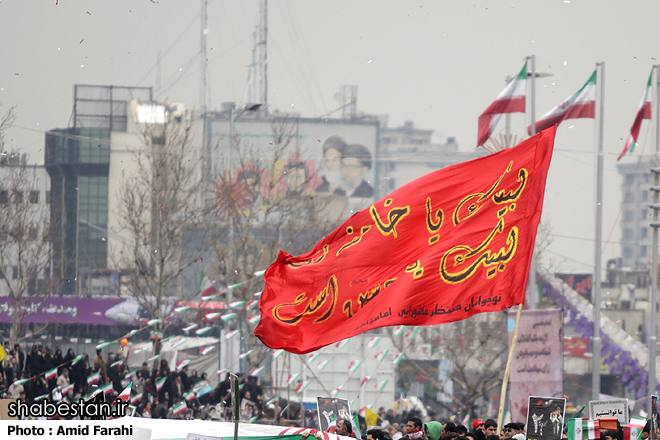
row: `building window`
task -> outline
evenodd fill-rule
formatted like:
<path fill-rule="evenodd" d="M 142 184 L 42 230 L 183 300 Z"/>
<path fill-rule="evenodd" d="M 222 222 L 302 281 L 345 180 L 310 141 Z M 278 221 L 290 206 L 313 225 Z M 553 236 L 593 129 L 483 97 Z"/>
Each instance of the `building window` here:
<path fill-rule="evenodd" d="M 624 246 L 623 249 L 623 256 L 624 258 L 629 259 L 633 257 L 633 252 L 632 248 L 628 246 Z"/>
<path fill-rule="evenodd" d="M 634 183 L 635 177 L 635 175 L 633 174 L 626 174 L 625 177 L 625 183 L 626 185 L 630 185 L 630 184 Z"/>
<path fill-rule="evenodd" d="M 396 169 L 396 163 L 394 162 L 390 162 L 389 166 L 389 170 L 391 171 L 395 171 Z"/>
<path fill-rule="evenodd" d="M 5 276 L 4 271 L 2 266 L 0 266 L 0 279 L 5 279 Z"/>
<path fill-rule="evenodd" d="M 14 202 L 17 203 L 23 203 L 24 199 L 24 191 L 20 190 L 15 190 L 14 193 Z"/>
<path fill-rule="evenodd" d="M 626 221 L 633 221 L 634 217 L 633 211 L 629 210 L 625 210 L 627 211 L 624 211 L 623 220 Z"/>
<path fill-rule="evenodd" d="M 641 238 L 644 239 L 648 237 L 648 229 L 647 227 L 643 227 L 642 229 L 641 227 Z"/>
<path fill-rule="evenodd" d="M 29 240 L 37 240 L 38 233 L 38 229 L 35 227 L 30 227 L 29 230 Z"/>
<path fill-rule="evenodd" d="M 3 204 L 8 202 L 8 191 L 6 190 L 0 190 L 0 203 L 2 203 Z"/>
<path fill-rule="evenodd" d="M 650 179 L 650 174 L 648 173 L 644 173 L 642 176 L 643 183 L 649 183 Z"/>
<path fill-rule="evenodd" d="M 51 191 L 46 191 L 45 196 L 47 205 L 48 204 L 52 203 L 51 202 Z"/>
<path fill-rule="evenodd" d="M 623 240 L 627 242 L 632 242 L 633 238 L 633 230 L 628 228 L 627 228 L 623 230 Z"/>
<path fill-rule="evenodd" d="M 641 199 L 643 201 L 647 201 L 648 199 L 648 190 L 644 190 L 643 192 L 642 190 Z"/>
<path fill-rule="evenodd" d="M 646 219 L 648 217 L 649 213 L 648 214 L 648 209 L 642 209 L 641 213 L 641 217 L 642 219 Z"/>
<path fill-rule="evenodd" d="M 640 256 L 643 257 L 647 257 L 647 246 L 640 246 Z"/>
<path fill-rule="evenodd" d="M 30 203 L 35 204 L 39 203 L 39 191 L 37 190 L 31 190 L 29 194 L 29 199 Z"/>
<path fill-rule="evenodd" d="M 388 183 L 389 181 L 389 189 L 392 190 L 396 189 L 396 185 L 395 180 L 394 178 L 389 178 Z"/>
<path fill-rule="evenodd" d="M 12 269 L 12 279 L 18 279 L 18 277 L 19 271 L 17 266 L 13 266 Z"/>
<path fill-rule="evenodd" d="M 628 191 L 625 194 L 624 198 L 624 202 L 630 203 L 634 202 L 634 195 L 632 192 Z"/>

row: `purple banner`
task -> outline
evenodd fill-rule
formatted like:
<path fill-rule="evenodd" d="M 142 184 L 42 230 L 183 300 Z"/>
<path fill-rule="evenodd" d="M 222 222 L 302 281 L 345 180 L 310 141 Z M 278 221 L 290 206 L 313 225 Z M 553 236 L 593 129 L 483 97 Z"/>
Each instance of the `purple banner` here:
<path fill-rule="evenodd" d="M 26 298 L 20 308 L 20 313 L 24 316 L 23 323 L 89 324 L 104 325 L 116 325 L 117 322 L 107 317 L 106 312 L 126 300 L 124 298 L 114 297 L 99 297 L 95 298 L 83 297 L 54 296 L 49 298 L 37 297 Z M 15 313 L 13 297 L 0 297 L 0 323 L 11 323 L 13 313 Z"/>

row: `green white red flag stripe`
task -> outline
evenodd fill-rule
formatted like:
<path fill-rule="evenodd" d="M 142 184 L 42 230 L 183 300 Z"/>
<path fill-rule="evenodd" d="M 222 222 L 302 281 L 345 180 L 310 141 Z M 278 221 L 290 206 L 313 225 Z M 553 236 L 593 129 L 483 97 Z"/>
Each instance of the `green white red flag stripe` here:
<path fill-rule="evenodd" d="M 225 334 L 225 339 L 229 339 L 239 334 L 239 330 L 234 330 Z"/>
<path fill-rule="evenodd" d="M 289 376 L 287 380 L 287 385 L 290 385 L 301 375 L 297 373 L 296 374 L 290 375 Z"/>
<path fill-rule="evenodd" d="M 194 332 L 198 335 L 202 335 L 208 332 L 213 328 L 211 327 L 206 327 L 197 330 Z"/>
<path fill-rule="evenodd" d="M 131 395 L 132 383 L 129 383 L 122 391 L 117 397 L 115 401 L 118 399 L 124 401 L 128 401 Z"/>
<path fill-rule="evenodd" d="M 353 373 L 361 366 L 362 362 L 358 360 L 354 360 L 349 364 L 348 369 L 350 373 Z"/>
<path fill-rule="evenodd" d="M 273 351 L 272 350 L 272 355 L 273 359 L 277 359 L 279 357 L 283 354 L 284 350 L 280 349 L 278 349 Z"/>
<path fill-rule="evenodd" d="M 331 396 L 335 396 L 340 392 L 343 387 L 343 385 L 340 386 L 331 391 Z"/>
<path fill-rule="evenodd" d="M 317 360 L 320 355 L 319 351 L 314 353 L 311 353 L 308 357 L 307 361 L 310 363 L 315 361 L 316 360 Z"/>
<path fill-rule="evenodd" d="M 567 424 L 568 438 L 570 440 L 598 439 L 600 436 L 600 429 L 599 420 L 579 419 L 569 419 Z"/>
<path fill-rule="evenodd" d="M 173 343 L 171 349 L 177 348 L 184 344 L 185 344 L 186 340 L 184 338 L 180 338 L 180 339 Z"/>
<path fill-rule="evenodd" d="M 101 377 L 99 372 L 97 372 L 87 377 L 87 384 L 90 385 L 94 383 L 99 382 Z"/>
<path fill-rule="evenodd" d="M 184 368 L 191 363 L 191 360 L 182 360 L 176 363 L 176 370 L 180 370 Z"/>
<path fill-rule="evenodd" d="M 511 80 L 504 89 L 484 112 L 478 117 L 478 139 L 477 146 L 483 145 L 491 136 L 502 114 L 507 113 L 525 112 L 526 85 L 527 77 L 527 62 L 518 74 L 518 75 Z"/>
<path fill-rule="evenodd" d="M 375 355 L 375 358 L 380 362 L 382 362 L 385 358 L 389 352 L 389 350 L 385 349 L 387 350 L 382 351 Z"/>
<path fill-rule="evenodd" d="M 265 368 L 265 366 L 262 366 L 252 371 L 251 375 L 254 376 L 258 376 Z"/>
<path fill-rule="evenodd" d="M 348 339 L 344 339 L 344 340 L 337 342 L 335 345 L 337 348 L 342 349 L 347 345 L 349 340 Z"/>
<path fill-rule="evenodd" d="M 100 391 L 103 392 L 104 395 L 106 395 L 113 391 L 113 387 L 112 382 L 109 383 L 99 388 Z"/>
<path fill-rule="evenodd" d="M 72 383 L 66 386 L 62 389 L 62 394 L 65 395 L 69 393 L 67 392 L 74 390 L 74 385 L 76 384 Z"/>
<path fill-rule="evenodd" d="M 186 411 L 188 408 L 186 403 L 185 400 L 174 406 L 172 410 L 174 415 L 177 415 L 182 413 Z"/>
<path fill-rule="evenodd" d="M 394 365 L 399 365 L 399 364 L 403 358 L 404 357 L 404 353 L 399 353 L 395 358 L 392 363 Z"/>
<path fill-rule="evenodd" d="M 241 359 L 241 360 L 246 358 L 255 350 L 250 350 L 246 352 L 239 355 L 239 359 Z"/>
<path fill-rule="evenodd" d="M 652 80 L 653 70 L 648 79 L 647 86 L 638 111 L 634 120 L 629 137 L 627 139 L 623 150 L 618 157 L 617 161 L 621 159 L 626 153 L 634 151 L 639 133 L 641 125 L 643 119 L 651 119 L 652 111 Z"/>
<path fill-rule="evenodd" d="M 295 393 L 302 393 L 307 386 L 309 385 L 310 381 L 303 381 L 297 387 L 296 386 Z"/>
<path fill-rule="evenodd" d="M 587 82 L 577 92 L 549 111 L 536 121 L 536 133 L 551 127 L 567 119 L 594 118 L 595 114 L 596 84 L 597 72 L 595 69 Z M 531 124 L 527 129 L 531 135 Z"/>
<path fill-rule="evenodd" d="M 131 404 L 135 404 L 137 402 L 141 401 L 143 396 L 143 393 L 140 393 L 136 395 L 130 400 Z"/>
<path fill-rule="evenodd" d="M 378 382 L 375 387 L 379 392 L 382 392 L 387 384 L 388 383 L 388 379 L 385 379 L 385 380 Z"/>
<path fill-rule="evenodd" d="M 200 350 L 200 354 L 205 355 L 207 354 L 214 349 L 215 346 L 212 345 L 204 348 Z"/>
<path fill-rule="evenodd" d="M 148 362 L 152 362 L 159 359 L 159 358 L 163 355 L 159 354 L 157 355 L 156 355 L 152 357 L 147 360 Z"/>
<path fill-rule="evenodd" d="M 187 401 L 193 400 L 196 396 L 195 392 L 191 390 L 190 390 L 183 395 L 183 398 Z"/>
<path fill-rule="evenodd" d="M 199 325 L 195 323 L 194 323 L 182 329 L 184 332 L 188 332 L 193 329 L 197 327 Z"/>
<path fill-rule="evenodd" d="M 381 338 L 379 337 L 373 337 L 367 342 L 367 346 L 370 348 L 375 348 Z"/>
<path fill-rule="evenodd" d="M 638 416 L 632 416 L 627 427 L 623 427 L 624 435 L 623 440 L 640 440 L 642 435 L 642 431 L 646 424 L 646 418 Z"/>
<path fill-rule="evenodd" d="M 75 357 L 72 361 L 71 365 L 75 365 L 78 362 L 83 359 L 83 355 L 79 355 Z"/>
<path fill-rule="evenodd" d="M 322 370 L 328 365 L 330 361 L 328 360 L 323 360 L 317 366 L 317 368 L 318 370 Z"/>
<path fill-rule="evenodd" d="M 158 390 L 159 392 L 162 388 L 164 384 L 167 379 L 166 377 L 157 381 L 155 385 L 156 385 L 157 392 Z"/>
<path fill-rule="evenodd" d="M 111 342 L 104 342 L 97 345 L 96 344 L 96 349 L 98 350 L 102 349 L 111 345 Z"/>
<path fill-rule="evenodd" d="M 45 375 L 45 379 L 48 380 L 55 378 L 57 375 L 57 367 L 53 369 L 46 372 Z"/>
<path fill-rule="evenodd" d="M 364 387 L 371 378 L 371 376 L 364 376 L 366 377 L 362 378 L 360 385 L 360 387 Z"/>
<path fill-rule="evenodd" d="M 200 282 L 200 297 L 204 302 L 207 298 L 212 296 L 216 294 L 217 290 L 215 286 L 213 281 L 208 278 L 204 273 L 202 276 Z"/>
<path fill-rule="evenodd" d="M 14 385 L 16 386 L 21 385 L 28 382 L 31 379 L 21 379 L 13 382 Z"/>
<path fill-rule="evenodd" d="M 142 347 L 144 348 L 140 348 L 133 350 L 133 353 L 136 354 L 143 352 L 149 349 L 147 348 L 149 347 Z"/>

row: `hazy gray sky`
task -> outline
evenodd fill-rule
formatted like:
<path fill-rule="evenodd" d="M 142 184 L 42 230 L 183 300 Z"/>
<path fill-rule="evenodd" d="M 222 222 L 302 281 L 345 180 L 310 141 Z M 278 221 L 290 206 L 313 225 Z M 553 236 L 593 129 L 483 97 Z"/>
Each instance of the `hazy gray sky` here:
<path fill-rule="evenodd" d="M 361 1 L 273 0 L 269 1 L 269 104 L 283 111 L 296 111 L 307 117 L 319 116 L 341 105 L 334 96 L 342 84 L 358 85 L 358 110 L 368 113 L 388 114 L 391 128 L 410 118 L 420 128 L 437 130 L 437 142 L 455 136 L 463 151 L 472 151 L 476 141 L 478 116 L 503 89 L 505 77 L 517 74 L 527 55 L 536 54 L 537 70 L 555 75 L 537 82 L 537 117 L 579 89 L 593 72 L 596 62 L 605 61 L 605 210 L 603 262 L 620 254 L 618 218 L 620 209 L 620 182 L 614 163 L 627 137 L 651 68 L 660 54 L 660 2 L 653 0 L 603 1 L 599 0 L 431 1 Z M 0 99 L 5 108 L 17 104 L 18 121 L 8 135 L 12 143 L 30 153 L 33 161 L 43 161 L 44 130 L 67 126 L 71 114 L 73 84 L 156 85 L 156 53 L 162 53 L 161 81 L 164 91 L 160 97 L 184 102 L 190 107 L 199 106 L 199 82 L 200 0 L 1 0 L 0 5 Z M 560 125 L 547 186 L 544 216 L 554 235 L 547 257 L 558 270 L 588 272 L 592 270 L 595 193 L 594 156 L 596 125 L 594 120 L 569 120 Z M 258 0 L 209 0 L 209 67 L 210 107 L 219 107 L 222 101 L 240 101 L 245 89 L 258 13 Z M 646 120 L 641 129 L 639 152 L 653 150 L 653 126 Z M 521 114 L 512 116 L 513 133 L 523 137 L 528 120 Z"/>

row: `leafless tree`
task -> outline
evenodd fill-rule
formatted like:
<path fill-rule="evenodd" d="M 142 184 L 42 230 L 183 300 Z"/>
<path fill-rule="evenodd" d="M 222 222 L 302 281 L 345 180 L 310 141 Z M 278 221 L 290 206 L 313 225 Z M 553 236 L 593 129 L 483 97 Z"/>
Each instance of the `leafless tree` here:
<path fill-rule="evenodd" d="M 119 191 L 119 202 L 117 218 L 120 229 L 117 234 L 124 238 L 116 243 L 119 249 L 112 252 L 115 266 L 122 270 L 124 286 L 131 297 L 135 298 L 143 310 L 156 320 L 162 319 L 164 307 L 181 298 L 180 278 L 184 270 L 203 255 L 203 246 L 191 248 L 186 241 L 189 233 L 199 230 L 204 214 L 200 200 L 201 181 L 199 153 L 192 143 L 190 123 L 170 121 L 163 124 L 142 124 L 140 131 L 140 145 L 133 154 L 133 172 L 123 174 L 123 182 Z M 160 354 L 160 338 L 154 337 L 154 354 Z M 165 322 L 160 322 L 154 326 L 155 333 L 163 333 Z"/>
<path fill-rule="evenodd" d="M 274 118 L 271 123 L 272 137 L 268 150 L 245 142 L 236 134 L 229 142 L 231 161 L 226 161 L 226 168 L 219 171 L 210 188 L 211 208 L 217 226 L 214 247 L 217 266 L 213 272 L 218 285 L 237 286 L 229 291 L 226 299 L 238 302 L 254 300 L 254 293 L 263 289 L 263 278 L 255 277 L 255 273 L 264 270 L 275 261 L 280 250 L 296 255 L 309 251 L 317 242 L 334 229 L 348 216 L 346 212 L 346 198 L 342 196 L 320 196 L 312 189 L 317 176 L 310 172 L 308 152 L 297 148 L 292 141 L 295 135 L 295 124 L 286 118 Z M 238 318 L 230 324 L 242 329 L 253 329 L 246 319 L 253 312 L 238 308 Z M 244 350 L 255 348 L 259 345 L 252 331 L 242 331 L 247 345 Z M 250 360 L 250 368 L 260 363 L 262 353 L 257 350 Z"/>
<path fill-rule="evenodd" d="M 436 393 L 445 391 L 445 383 L 440 381 L 435 366 L 433 373 L 429 369 L 426 360 L 432 360 L 434 365 L 445 360 L 447 378 L 453 382 L 453 393 L 445 394 L 446 402 L 436 402 L 450 413 L 475 416 L 474 410 L 490 400 L 491 396 L 498 393 L 501 387 L 508 346 L 506 323 L 506 312 L 494 312 L 475 315 L 465 320 L 441 325 L 420 328 L 415 338 L 395 334 L 397 328 L 386 328 L 397 350 L 406 354 L 406 362 L 402 362 L 399 385 L 404 389 L 410 387 L 409 378 L 414 377 L 420 382 L 425 383 L 427 389 Z"/>
<path fill-rule="evenodd" d="M 4 114 L 0 123 L 0 287 L 14 303 L 6 313 L 11 314 L 12 323 L 10 335 L 12 342 L 17 343 L 25 336 L 24 320 L 49 296 L 57 289 L 50 275 L 51 253 L 51 218 L 45 192 L 41 191 L 46 185 L 40 184 L 36 166 L 27 164 L 26 156 L 15 149 L 7 148 L 4 139 L 5 131 L 16 119 L 13 106 Z"/>

